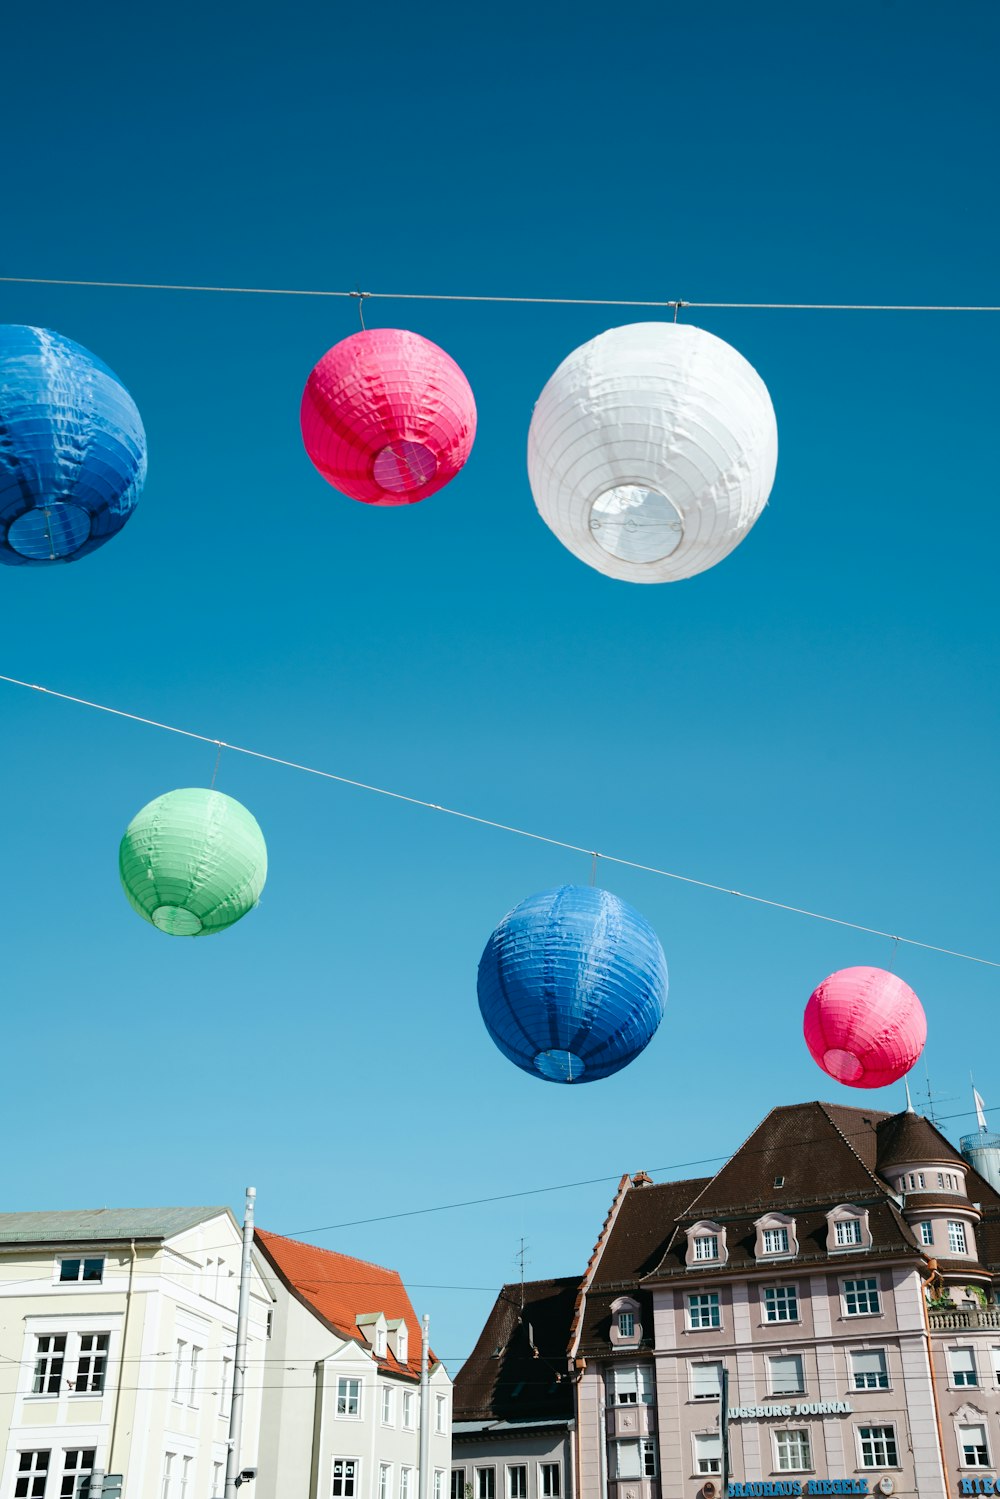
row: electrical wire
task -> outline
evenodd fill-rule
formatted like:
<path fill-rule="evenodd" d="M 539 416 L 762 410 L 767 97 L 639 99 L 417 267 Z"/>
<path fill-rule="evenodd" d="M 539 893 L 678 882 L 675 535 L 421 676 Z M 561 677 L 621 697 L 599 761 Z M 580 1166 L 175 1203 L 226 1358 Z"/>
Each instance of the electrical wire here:
<path fill-rule="evenodd" d="M 252 758 L 472 823 L 624 867 L 819 921 L 928 951 L 993 968 L 1000 968 L 1000 962 L 878 929 L 842 918 L 800 907 L 661 868 L 436 803 L 417 797 L 223 740 L 216 736 L 203 734 L 0 673 L 0 681 L 134 722 L 209 744 Z"/>
<path fill-rule="evenodd" d="M 518 296 L 260 287 L 247 287 L 170 283 L 155 283 L 68 278 L 0 276 L 0 283 L 10 284 L 246 295 L 321 298 L 398 300 L 530 305 L 620 307 L 672 309 L 687 308 L 760 310 L 916 312 L 1000 312 L 1000 305 L 892 304 L 850 304 L 716 301 L 658 300 Z"/>

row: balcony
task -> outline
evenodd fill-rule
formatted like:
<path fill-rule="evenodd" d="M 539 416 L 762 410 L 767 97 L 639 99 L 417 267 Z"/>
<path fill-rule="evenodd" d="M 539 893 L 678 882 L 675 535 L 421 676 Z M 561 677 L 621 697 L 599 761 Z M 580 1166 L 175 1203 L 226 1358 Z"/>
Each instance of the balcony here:
<path fill-rule="evenodd" d="M 625 1404 L 608 1407 L 606 1412 L 607 1426 L 607 1434 L 610 1439 L 636 1438 L 652 1435 L 656 1430 L 655 1407 L 642 1403 L 636 1404 Z"/>
<path fill-rule="evenodd" d="M 932 1330 L 973 1330 L 977 1329 L 1000 1330 L 1000 1306 L 987 1308 L 953 1308 L 928 1310 L 929 1324 Z"/>

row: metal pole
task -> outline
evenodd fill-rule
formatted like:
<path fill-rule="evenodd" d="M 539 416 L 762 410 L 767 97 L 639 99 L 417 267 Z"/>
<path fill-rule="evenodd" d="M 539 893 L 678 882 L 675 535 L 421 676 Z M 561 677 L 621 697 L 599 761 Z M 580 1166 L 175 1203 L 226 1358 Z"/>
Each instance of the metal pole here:
<path fill-rule="evenodd" d="M 431 1499 L 430 1490 L 430 1469 L 429 1465 L 430 1449 L 429 1367 L 429 1314 L 423 1314 L 422 1321 L 420 1383 L 419 1458 L 419 1499 Z"/>
<path fill-rule="evenodd" d="M 730 1477 L 729 1423 L 728 1418 L 728 1395 L 729 1377 L 728 1370 L 723 1366 L 720 1379 L 720 1425 L 721 1447 L 721 1499 L 727 1499 Z"/>
<path fill-rule="evenodd" d="M 246 1359 L 247 1332 L 252 1259 L 254 1202 L 256 1194 L 255 1187 L 248 1187 L 246 1191 L 242 1257 L 239 1292 L 236 1347 L 233 1369 L 233 1383 L 225 1483 L 225 1499 L 236 1499 L 240 1466 L 240 1448 L 242 1424 L 244 1378 Z"/>

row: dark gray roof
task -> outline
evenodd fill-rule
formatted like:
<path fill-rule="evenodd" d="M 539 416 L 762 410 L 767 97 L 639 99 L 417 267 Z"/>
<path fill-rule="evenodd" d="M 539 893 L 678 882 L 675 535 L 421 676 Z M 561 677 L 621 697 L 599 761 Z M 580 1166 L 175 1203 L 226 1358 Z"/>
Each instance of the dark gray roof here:
<path fill-rule="evenodd" d="M 103 1243 L 119 1240 L 163 1240 L 231 1211 L 226 1207 L 165 1207 L 0 1213 L 0 1245 Z"/>

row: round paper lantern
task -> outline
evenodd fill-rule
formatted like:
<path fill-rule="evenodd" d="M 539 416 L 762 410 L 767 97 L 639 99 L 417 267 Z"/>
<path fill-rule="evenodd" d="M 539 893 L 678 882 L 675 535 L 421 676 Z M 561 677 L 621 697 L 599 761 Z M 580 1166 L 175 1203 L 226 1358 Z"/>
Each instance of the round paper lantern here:
<path fill-rule="evenodd" d="M 315 467 L 337 490 L 361 502 L 385 506 L 413 504 L 444 487 L 466 463 L 476 432 L 476 408 L 472 391 L 461 369 L 440 347 L 412 332 L 390 329 L 360 331 L 332 347 L 312 370 L 303 393 L 300 416 L 304 445 Z"/>
<path fill-rule="evenodd" d="M 927 1033 L 926 1016 L 914 991 L 900 977 L 875 967 L 852 967 L 832 973 L 811 995 L 804 1014 L 804 1035 L 809 1051 L 821 1069 L 841 1083 L 860 1088 L 879 1088 L 897 1081 L 911 1069 L 923 1050 Z"/>
<path fill-rule="evenodd" d="M 132 398 L 110 369 L 80 344 L 48 330 L 20 325 L 0 325 L 0 561 L 12 565 L 44 565 L 74 561 L 97 549 L 122 529 L 136 505 L 146 474 L 146 441 L 141 419 Z"/>
<path fill-rule="evenodd" d="M 119 865 L 123 888 L 134 910 L 162 931 L 177 936 L 207 936 L 233 925 L 257 904 L 267 873 L 267 849 L 258 823 L 244 805 L 219 791 L 190 787 L 161 795 L 142 808 L 129 825 L 120 844 Z"/>
<path fill-rule="evenodd" d="M 777 425 L 767 388 L 752 366 L 726 342 L 689 324 L 640 323 L 609 330 L 572 352 L 549 379 L 535 407 L 528 438 L 528 470 L 534 501 L 544 521 L 571 553 L 607 576 L 635 582 L 654 583 L 690 577 L 716 564 L 737 546 L 760 515 L 772 487 L 777 461 Z"/>
<path fill-rule="evenodd" d="M 559 1083 L 592 1082 L 613 1074 L 631 1062 L 648 1044 L 660 1023 L 667 992 L 667 967 L 660 941 L 646 919 L 615 895 L 598 888 L 566 885 L 526 898 L 503 919 L 486 945 L 478 970 L 478 998 L 483 1019 L 495 1044 L 508 1059 L 533 1076 Z"/>

